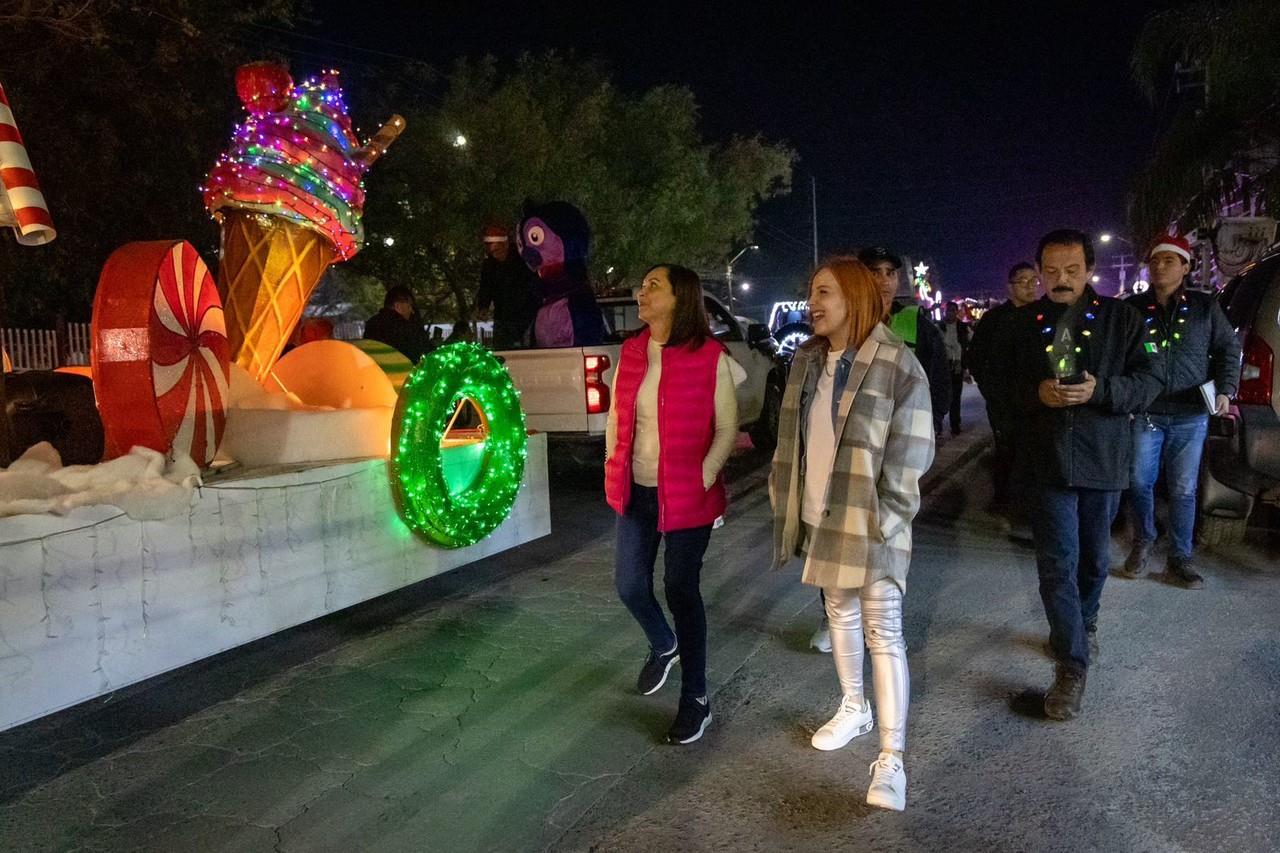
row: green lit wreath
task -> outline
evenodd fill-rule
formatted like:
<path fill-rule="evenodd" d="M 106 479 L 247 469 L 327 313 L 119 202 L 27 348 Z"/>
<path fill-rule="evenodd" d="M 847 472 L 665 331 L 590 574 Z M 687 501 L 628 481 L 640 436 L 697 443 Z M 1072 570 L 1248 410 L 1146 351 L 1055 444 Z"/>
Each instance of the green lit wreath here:
<path fill-rule="evenodd" d="M 409 527 L 442 547 L 457 548 L 476 543 L 492 533 L 510 514 L 522 481 L 527 451 L 526 423 L 516 389 L 504 367 L 487 349 L 473 343 L 456 343 L 442 347 L 422 359 L 399 393 L 393 424 L 390 464 L 390 480 L 398 511 Z M 458 427 L 458 421 L 469 411 L 477 424 Z"/>

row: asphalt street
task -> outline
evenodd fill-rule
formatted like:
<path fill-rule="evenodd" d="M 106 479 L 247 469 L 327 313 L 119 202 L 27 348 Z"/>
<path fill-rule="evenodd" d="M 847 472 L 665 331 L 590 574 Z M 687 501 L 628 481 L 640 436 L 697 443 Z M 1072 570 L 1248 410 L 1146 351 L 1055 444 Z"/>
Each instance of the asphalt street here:
<path fill-rule="evenodd" d="M 985 457 L 989 436 L 971 398 L 966 433 L 945 443 L 927 483 L 904 611 L 912 681 L 907 757 L 908 807 L 901 815 L 866 807 L 867 768 L 878 752 L 874 732 L 831 754 L 813 750 L 807 740 L 836 708 L 838 689 L 830 658 L 807 648 L 819 615 L 818 596 L 791 571 L 768 571 L 767 458 L 743 445 L 730 463 L 732 506 L 709 551 L 702 585 L 709 617 L 712 725 L 703 741 L 683 748 L 661 743 L 678 695 L 675 683 L 647 698 L 633 690 L 645 640 L 612 591 L 613 522 L 596 477 L 560 472 L 552 479 L 553 534 L 543 540 L 116 694 L 0 735 L 0 850 L 495 851 L 558 850 L 695 851 L 699 850 L 1272 851 L 1280 848 L 1280 542 L 1260 532 L 1246 545 L 1202 555 L 1206 589 L 1186 592 L 1153 580 L 1108 582 L 1100 616 L 1101 659 L 1090 672 L 1083 716 L 1066 724 L 1040 719 L 1035 700 L 1052 676 L 1031 548 L 992 513 Z"/>

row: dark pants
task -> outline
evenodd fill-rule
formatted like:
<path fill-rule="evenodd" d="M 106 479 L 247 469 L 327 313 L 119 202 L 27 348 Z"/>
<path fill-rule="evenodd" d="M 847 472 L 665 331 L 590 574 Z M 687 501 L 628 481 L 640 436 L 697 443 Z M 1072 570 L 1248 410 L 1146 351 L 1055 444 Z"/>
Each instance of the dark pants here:
<path fill-rule="evenodd" d="M 1117 512 L 1120 492 L 1038 485 L 1037 504 L 1033 524 L 1040 592 L 1050 628 L 1050 645 L 1055 658 L 1061 662 L 1083 670 L 1089 664 L 1086 632 L 1093 629 L 1096 623 L 1101 595 L 1109 570 L 1111 525 Z"/>
<path fill-rule="evenodd" d="M 959 433 L 961 429 L 961 405 L 964 383 L 962 372 L 951 372 L 951 394 L 949 414 L 950 429 L 953 435 Z"/>
<path fill-rule="evenodd" d="M 991 461 L 993 484 L 993 497 L 997 505 L 1011 507 L 1024 505 L 1027 481 L 1026 466 L 1019 458 L 1018 433 L 1018 421 L 1003 408 L 993 407 L 989 402 L 986 407 L 988 420 L 992 430 L 994 446 Z"/>
<path fill-rule="evenodd" d="M 678 640 L 681 661 L 682 695 L 696 698 L 706 696 L 706 619 L 699 586 L 703 558 L 710 539 L 711 525 L 664 533 L 658 532 L 658 501 L 656 488 L 633 485 L 630 502 L 626 514 L 618 518 L 615 581 L 619 596 L 644 631 L 651 647 L 656 653 L 667 653 Z M 653 577 L 659 543 L 666 536 L 664 582 L 666 600 L 676 626 L 673 633 L 654 594 Z"/>

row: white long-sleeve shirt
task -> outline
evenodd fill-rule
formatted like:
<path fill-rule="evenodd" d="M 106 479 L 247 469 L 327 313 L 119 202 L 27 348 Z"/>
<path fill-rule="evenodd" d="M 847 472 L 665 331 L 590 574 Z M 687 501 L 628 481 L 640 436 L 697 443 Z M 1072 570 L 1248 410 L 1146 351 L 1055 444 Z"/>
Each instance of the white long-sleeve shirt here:
<path fill-rule="evenodd" d="M 648 365 L 645 377 L 638 390 L 635 408 L 635 427 L 632 448 L 632 479 L 638 485 L 653 487 L 658 484 L 658 463 L 660 448 L 658 421 L 658 391 L 662 367 L 661 361 L 662 345 L 650 339 L 647 352 Z M 734 448 L 738 430 L 737 404 L 735 387 L 746 379 L 746 371 L 725 352 L 718 360 L 714 402 L 715 426 L 713 440 L 703 462 L 703 488 L 710 488 Z M 610 457 L 615 449 L 617 433 L 616 408 L 611 407 L 606 426 L 606 458 Z M 613 392 L 616 397 L 617 372 L 615 372 Z"/>
<path fill-rule="evenodd" d="M 801 521 L 815 527 L 821 524 L 826 505 L 827 491 L 830 480 L 836 447 L 832 414 L 835 372 L 844 350 L 829 352 L 817 383 L 813 400 L 809 404 L 808 421 L 805 425 L 805 437 L 806 473 L 803 483 L 803 493 L 801 501 Z"/>

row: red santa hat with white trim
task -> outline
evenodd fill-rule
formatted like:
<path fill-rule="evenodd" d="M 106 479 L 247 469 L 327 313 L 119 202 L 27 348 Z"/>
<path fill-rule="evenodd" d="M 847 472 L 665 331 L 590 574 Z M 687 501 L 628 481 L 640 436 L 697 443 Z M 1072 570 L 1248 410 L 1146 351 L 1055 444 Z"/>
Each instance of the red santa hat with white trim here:
<path fill-rule="evenodd" d="M 1147 257 L 1149 261 L 1156 253 L 1165 251 L 1174 253 L 1190 263 L 1192 259 L 1191 247 L 1188 241 L 1182 236 L 1166 234 L 1156 238 L 1148 252 Z"/>

